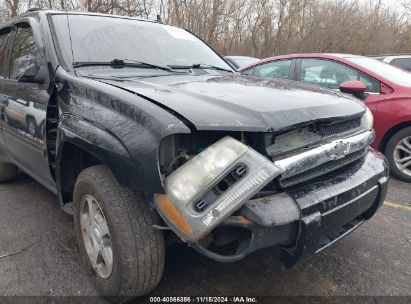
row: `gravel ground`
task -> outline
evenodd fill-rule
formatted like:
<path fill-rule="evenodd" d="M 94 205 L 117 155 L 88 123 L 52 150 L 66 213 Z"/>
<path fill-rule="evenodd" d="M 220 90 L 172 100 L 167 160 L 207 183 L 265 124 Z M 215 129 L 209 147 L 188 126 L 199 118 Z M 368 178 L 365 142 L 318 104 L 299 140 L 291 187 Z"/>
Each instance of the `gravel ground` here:
<path fill-rule="evenodd" d="M 405 302 L 411 301 L 411 185 L 391 179 L 386 203 L 373 218 L 343 240 L 317 255 L 306 259 L 290 270 L 282 269 L 278 261 L 278 251 L 274 249 L 266 249 L 255 253 L 241 261 L 233 264 L 222 264 L 209 260 L 192 250 L 181 245 L 168 247 L 164 277 L 156 290 L 150 296 L 240 295 L 257 296 L 325 296 L 329 295 L 350 296 L 407 296 Z M 0 185 L 0 295 L 41 296 L 77 296 L 96 295 L 90 276 L 80 259 L 73 230 L 73 219 L 58 208 L 55 197 L 38 183 L 23 174 L 16 182 Z M 94 301 L 103 302 L 100 298 L 95 297 Z"/>

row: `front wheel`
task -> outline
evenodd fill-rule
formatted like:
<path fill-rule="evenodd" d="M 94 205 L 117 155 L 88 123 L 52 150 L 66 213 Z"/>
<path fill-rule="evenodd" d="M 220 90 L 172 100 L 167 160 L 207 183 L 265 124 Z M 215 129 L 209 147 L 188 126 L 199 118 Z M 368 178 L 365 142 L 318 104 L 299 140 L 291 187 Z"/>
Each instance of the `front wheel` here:
<path fill-rule="evenodd" d="M 29 133 L 33 136 L 37 136 L 37 126 L 36 122 L 33 117 L 28 117 L 27 120 L 27 126 Z"/>
<path fill-rule="evenodd" d="M 393 175 L 399 179 L 407 182 L 411 182 L 411 126 L 406 128 L 402 129 L 393 135 L 388 142 L 386 146 L 385 153 L 390 165 L 390 170 Z"/>
<path fill-rule="evenodd" d="M 103 296 L 117 302 L 127 301 L 147 293 L 157 285 L 162 275 L 164 265 L 165 253 L 164 239 L 162 232 L 153 228 L 154 224 L 159 224 L 159 217 L 150 210 L 141 193 L 137 193 L 120 185 L 107 166 L 99 165 L 84 170 L 79 176 L 75 186 L 74 195 L 74 219 L 77 238 L 82 256 L 93 271 L 97 290 Z"/>

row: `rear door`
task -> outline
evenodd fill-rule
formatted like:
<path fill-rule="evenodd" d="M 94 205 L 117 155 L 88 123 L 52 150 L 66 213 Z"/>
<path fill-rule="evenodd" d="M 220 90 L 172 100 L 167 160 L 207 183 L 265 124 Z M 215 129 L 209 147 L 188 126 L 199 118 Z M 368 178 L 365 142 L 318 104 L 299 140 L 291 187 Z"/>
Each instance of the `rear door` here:
<path fill-rule="evenodd" d="M 15 24 L 14 37 L 10 59 L 10 65 L 4 81 L 4 92 L 8 97 L 8 101 L 4 108 L 3 131 L 4 139 L 9 152 L 15 161 L 23 168 L 49 188 L 53 189 L 55 185 L 49 169 L 46 140 L 46 115 L 47 105 L 50 98 L 48 91 L 48 80 L 41 83 L 37 83 L 33 79 L 24 77 L 21 74 L 22 67 L 27 67 L 22 62 L 29 60 L 30 64 L 35 57 L 35 62 L 43 67 L 47 66 L 39 28 L 36 20 L 32 18 L 27 18 Z"/>

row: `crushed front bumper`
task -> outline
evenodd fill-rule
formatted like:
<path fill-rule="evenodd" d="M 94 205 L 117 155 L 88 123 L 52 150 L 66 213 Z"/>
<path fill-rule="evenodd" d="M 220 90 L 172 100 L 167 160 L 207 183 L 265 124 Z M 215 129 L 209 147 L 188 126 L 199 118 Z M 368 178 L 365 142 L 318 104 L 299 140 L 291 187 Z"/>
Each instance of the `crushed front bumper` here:
<path fill-rule="evenodd" d="M 298 260 L 307 255 L 318 253 L 354 230 L 374 215 L 383 202 L 386 196 L 388 180 L 388 167 L 384 156 L 371 148 L 364 158 L 336 171 L 330 173 L 301 186 L 294 186 L 281 193 L 250 201 L 243 205 L 240 210 L 223 222 L 220 226 L 235 227 L 251 231 L 251 236 L 243 240 L 234 254 L 225 255 L 211 251 L 200 241 L 193 243 L 193 248 L 212 259 L 223 262 L 231 262 L 239 260 L 252 252 L 265 247 L 281 246 L 281 261 L 287 267 L 293 266 Z"/>

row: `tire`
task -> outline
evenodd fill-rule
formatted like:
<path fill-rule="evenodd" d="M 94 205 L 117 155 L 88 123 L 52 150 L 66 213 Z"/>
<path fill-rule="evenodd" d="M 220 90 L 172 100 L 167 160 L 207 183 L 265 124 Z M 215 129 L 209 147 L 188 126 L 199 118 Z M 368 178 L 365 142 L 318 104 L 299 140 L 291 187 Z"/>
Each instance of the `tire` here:
<path fill-rule="evenodd" d="M 0 183 L 2 183 L 12 181 L 17 177 L 18 173 L 18 169 L 15 165 L 6 163 L 0 163 Z"/>
<path fill-rule="evenodd" d="M 159 224 L 159 216 L 150 210 L 141 193 L 135 192 L 120 185 L 107 167 L 103 165 L 98 165 L 84 170 L 79 176 L 76 183 L 74 193 L 74 222 L 81 255 L 92 270 L 97 290 L 104 297 L 113 302 L 124 302 L 147 293 L 157 286 L 161 278 L 163 272 L 165 256 L 165 250 L 164 237 L 162 231 L 153 228 L 153 224 Z M 107 221 L 110 242 L 105 238 L 102 243 L 107 253 L 112 248 L 112 272 L 107 278 L 110 263 L 102 263 L 94 269 L 87 250 L 87 234 L 84 229 L 90 221 L 87 212 L 90 200 L 94 207 L 97 202 L 103 213 L 103 221 L 98 208 L 94 212 L 95 223 Z M 105 259 L 101 253 L 100 262 Z M 106 257 L 111 255 L 105 253 Z M 106 245 L 111 242 L 111 246 Z"/>
<path fill-rule="evenodd" d="M 411 163 L 409 163 L 410 159 L 407 157 L 411 157 L 411 153 L 406 152 L 411 150 L 410 146 L 411 142 L 411 126 L 400 130 L 391 137 L 388 142 L 385 149 L 385 154 L 389 163 L 391 173 L 397 178 L 403 181 L 407 182 L 411 182 Z M 401 164 L 407 166 L 400 168 Z M 400 149 L 404 146 L 404 150 Z M 398 161 L 400 158 L 402 161 Z"/>
<path fill-rule="evenodd" d="M 28 117 L 27 120 L 27 129 L 29 133 L 30 134 L 35 137 L 38 137 L 38 128 L 35 119 L 31 117 Z"/>

